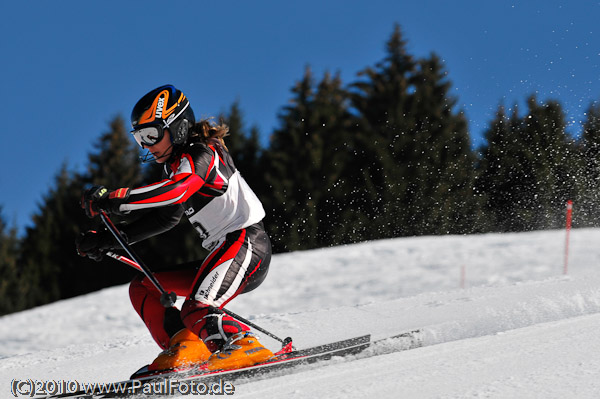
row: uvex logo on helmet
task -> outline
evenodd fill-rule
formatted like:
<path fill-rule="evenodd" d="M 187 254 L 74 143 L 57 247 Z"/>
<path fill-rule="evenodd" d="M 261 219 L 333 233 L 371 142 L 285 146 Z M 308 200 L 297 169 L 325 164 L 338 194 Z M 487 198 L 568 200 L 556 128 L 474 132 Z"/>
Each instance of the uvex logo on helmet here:
<path fill-rule="evenodd" d="M 144 111 L 137 123 L 139 125 L 152 122 L 158 119 L 165 119 L 172 114 L 179 105 L 185 98 L 183 94 L 168 108 L 171 93 L 169 89 L 161 90 L 155 97 L 154 100 L 149 108 Z"/>
<path fill-rule="evenodd" d="M 158 99 L 157 105 L 156 107 L 155 118 L 162 118 L 162 114 L 165 100 L 163 96 L 160 96 Z"/>

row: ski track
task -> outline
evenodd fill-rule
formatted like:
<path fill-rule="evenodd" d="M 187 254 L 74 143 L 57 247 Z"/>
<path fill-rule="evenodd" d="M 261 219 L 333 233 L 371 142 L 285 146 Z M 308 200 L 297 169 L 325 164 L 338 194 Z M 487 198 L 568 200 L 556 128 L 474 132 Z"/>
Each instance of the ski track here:
<path fill-rule="evenodd" d="M 291 373 L 263 380 L 236 381 L 235 397 L 254 398 L 346 398 L 350 397 L 411 398 L 595 398 L 600 396 L 600 334 L 600 229 L 579 229 L 571 232 L 569 275 L 562 275 L 565 232 L 560 231 L 466 236 L 419 237 L 386 240 L 274 256 L 269 276 L 261 288 L 234 301 L 230 309 L 283 336 L 291 335 L 299 348 L 370 333 L 375 340 L 416 328 L 422 331 L 422 348 L 392 352 L 399 343 L 389 342 L 373 350 L 379 355 L 333 360 L 324 365 L 310 365 Z M 126 286 L 119 286 L 0 318 L 0 397 L 8 397 L 12 379 L 106 382 L 122 380 L 155 357 L 159 351 L 130 305 Z M 459 289 L 460 269 L 465 267 L 467 289 Z M 277 349 L 277 342 L 263 337 L 265 345 Z"/>
<path fill-rule="evenodd" d="M 569 398 L 596 397 L 600 389 L 600 381 L 597 377 L 600 366 L 600 359 L 589 355 L 600 349 L 596 333 L 600 322 L 599 314 L 558 321 L 467 340 L 462 340 L 364 359 L 342 362 L 326 367 L 332 370 L 314 369 L 290 375 L 250 383 L 239 387 L 236 391 L 236 396 L 242 398 L 286 397 L 295 398 L 399 397 L 410 398 L 434 397 L 439 398 L 470 398 L 487 397 L 510 398 Z M 548 353 L 559 356 L 560 364 L 548 363 Z M 544 335 L 547 339 L 539 340 L 540 335 Z"/>

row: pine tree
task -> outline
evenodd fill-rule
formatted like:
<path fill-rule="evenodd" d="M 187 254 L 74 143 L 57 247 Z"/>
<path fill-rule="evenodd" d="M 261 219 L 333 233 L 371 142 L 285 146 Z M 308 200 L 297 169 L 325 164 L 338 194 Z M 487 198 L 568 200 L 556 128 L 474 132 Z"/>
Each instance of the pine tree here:
<path fill-rule="evenodd" d="M 352 167 L 357 149 L 356 140 L 359 130 L 357 118 L 353 114 L 350 108 L 351 104 L 348 91 L 343 87 L 339 74 L 332 77 L 327 72 L 316 90 L 313 107 L 317 116 L 313 121 L 319 140 L 313 148 L 313 165 L 317 166 L 318 171 L 314 174 L 314 180 L 317 184 L 311 197 L 315 212 L 318 216 L 317 246 L 337 245 L 354 242 L 361 238 L 355 234 L 355 223 L 351 216 L 356 209 L 354 202 L 355 198 L 356 182 L 355 178 L 348 169 Z"/>
<path fill-rule="evenodd" d="M 582 134 L 578 146 L 578 156 L 570 162 L 577 161 L 577 166 L 576 177 L 579 195 L 574 199 L 577 218 L 573 221 L 582 226 L 596 227 L 600 226 L 600 105 L 596 103 L 590 105 L 586 113 L 586 120 L 584 121 Z"/>
<path fill-rule="evenodd" d="M 139 158 L 139 149 L 133 141 L 125 127 L 125 123 L 122 117 L 118 116 L 109 123 L 109 131 L 101 135 L 95 146 L 95 152 L 88 154 L 88 170 L 84 178 L 89 184 L 102 185 L 110 189 L 115 189 L 123 187 L 131 187 L 140 183 L 142 178 L 141 168 Z"/>
<path fill-rule="evenodd" d="M 554 101 L 539 104 L 533 95 L 528 100 L 529 111 L 524 124 L 526 142 L 531 155 L 535 184 L 531 191 L 536 193 L 531 200 L 533 217 L 529 224 L 535 229 L 550 228 L 557 228 L 561 226 L 564 220 L 564 206 L 574 192 L 574 183 L 572 165 L 568 156 L 573 152 L 572 143 L 566 132 L 565 116 L 561 106 L 558 102 Z"/>
<path fill-rule="evenodd" d="M 485 199 L 485 213 L 488 217 L 487 231 L 517 231 L 524 227 L 516 224 L 520 221 L 514 213 L 515 205 L 519 200 L 517 196 L 525 193 L 525 187 L 529 185 L 527 174 L 522 169 L 522 162 L 521 150 L 523 146 L 521 142 L 522 136 L 521 120 L 518 114 L 518 108 L 515 104 L 511 118 L 507 116 L 503 106 L 499 106 L 495 119 L 491 123 L 485 134 L 486 143 L 482 150 L 482 158 L 480 164 L 480 174 L 477 185 L 477 189 Z"/>
<path fill-rule="evenodd" d="M 290 106 L 285 107 L 279 117 L 281 126 L 272 134 L 269 148 L 261 162 L 265 180 L 271 195 L 264 199 L 267 211 L 267 222 L 277 250 L 290 250 L 322 246 L 340 239 L 333 236 L 332 226 L 339 226 L 340 217 L 337 213 L 342 205 L 341 198 L 344 194 L 338 188 L 346 183 L 340 180 L 340 174 L 347 161 L 347 145 L 352 133 L 352 117 L 348 110 L 348 102 L 346 93 L 342 88 L 339 76 L 332 77 L 327 73 L 316 89 L 311 70 L 307 67 L 304 77 L 291 91 L 294 95 Z"/>
<path fill-rule="evenodd" d="M 408 225 L 408 216 L 403 209 L 408 202 L 407 196 L 410 180 L 408 173 L 415 150 L 416 141 L 412 134 L 415 123 L 411 110 L 411 92 L 415 90 L 411 80 L 416 70 L 416 63 L 407 50 L 399 25 L 396 25 L 392 34 L 386 45 L 387 54 L 383 61 L 376 64 L 375 68 L 367 68 L 358 74 L 367 78 L 352 84 L 352 102 L 360 117 L 359 128 L 355 141 L 355 156 L 352 175 L 359 177 L 355 182 L 355 226 L 359 237 L 364 240 L 412 234 Z"/>
<path fill-rule="evenodd" d="M 56 177 L 51 189 L 45 194 L 37 212 L 33 217 L 33 226 L 28 228 L 24 237 L 20 259 L 20 264 L 23 270 L 23 279 L 28 288 L 31 305 L 37 305 L 89 292 L 129 280 L 133 274 L 128 269 L 107 258 L 100 263 L 76 255 L 75 240 L 78 234 L 89 229 L 99 229 L 104 228 L 98 219 L 91 220 L 86 217 L 80 206 L 81 194 L 91 184 L 105 185 L 110 189 L 129 187 L 141 180 L 137 152 L 125 129 L 122 118 L 117 117 L 110 124 L 110 130 L 101 136 L 96 147 L 98 152 L 89 155 L 90 164 L 87 174 L 81 175 L 69 172 L 65 164 Z"/>
<path fill-rule="evenodd" d="M 24 309 L 26 305 L 27 292 L 24 291 L 19 278 L 19 272 L 17 264 L 19 245 L 16 228 L 8 226 L 3 216 L 1 206 L 0 209 L 0 315 L 5 314 Z"/>
<path fill-rule="evenodd" d="M 478 202 L 473 190 L 473 165 L 475 158 L 471 150 L 466 121 L 463 114 L 454 110 L 456 101 L 449 93 L 451 84 L 438 57 L 433 55 L 426 59 L 415 60 L 408 53 L 400 29 L 397 25 L 387 45 L 387 57 L 374 68 L 368 68 L 359 75 L 369 78 L 354 84 L 353 104 L 361 116 L 361 133 L 357 139 L 363 151 L 355 165 L 365 171 L 359 194 L 366 202 L 359 208 L 367 215 L 371 228 L 363 231 L 366 238 L 392 237 L 406 235 L 469 232 L 473 230 L 478 212 Z"/>
<path fill-rule="evenodd" d="M 252 126 L 249 132 L 246 129 L 243 112 L 242 113 L 238 100 L 231 105 L 227 114 L 220 117 L 229 126 L 229 134 L 225 140 L 227 146 L 237 168 L 247 181 L 254 188 L 261 178 L 261 174 L 259 166 L 259 160 L 261 156 L 262 150 L 259 138 L 260 134 L 258 127 Z"/>
<path fill-rule="evenodd" d="M 472 151 L 466 120 L 463 113 L 454 111 L 457 100 L 449 94 L 452 85 L 439 58 L 434 54 L 428 58 L 419 60 L 416 71 L 412 79 L 414 90 L 411 96 L 410 111 L 415 124 L 411 129 L 412 140 L 410 153 L 405 151 L 405 159 L 395 156 L 396 162 L 408 162 L 410 183 L 404 211 L 409 214 L 413 234 L 467 233 L 473 231 L 479 210 L 479 205 L 473 190 L 475 157 Z"/>
<path fill-rule="evenodd" d="M 110 190 L 126 187 L 135 187 L 140 185 L 143 177 L 139 158 L 139 149 L 132 139 L 125 125 L 125 120 L 121 116 L 117 116 L 109 122 L 109 129 L 100 136 L 94 146 L 94 151 L 88 155 L 88 167 L 86 175 L 78 176 L 76 180 L 77 189 L 81 193 L 91 185 L 101 185 L 106 187 Z M 88 264 L 88 268 L 78 268 L 70 270 L 67 274 L 76 276 L 76 280 L 87 281 L 94 278 L 95 282 L 82 289 L 86 292 L 129 281 L 134 273 L 125 266 L 105 257 L 103 261 L 99 263 L 85 258 L 82 264 Z M 98 217 L 92 220 L 87 219 L 79 225 L 80 231 L 91 229 L 103 230 L 105 228 Z M 110 218 L 116 223 L 124 220 L 114 215 Z"/>
<path fill-rule="evenodd" d="M 522 117 L 518 116 L 516 106 L 510 121 L 500 112 L 487 134 L 488 144 L 484 152 L 479 189 L 487 196 L 487 208 L 494 216 L 494 224 L 490 229 L 505 231 L 522 231 L 560 227 L 564 221 L 564 205 L 569 198 L 576 194 L 575 170 L 569 159 L 574 152 L 573 144 L 565 131 L 565 117 L 560 105 L 552 101 L 540 105 L 533 95 L 528 100 L 528 113 Z"/>
<path fill-rule="evenodd" d="M 74 295 L 72 289 L 77 291 L 80 283 L 85 284 L 72 278 L 67 271 L 81 268 L 81 259 L 76 255 L 75 242 L 78 221 L 83 221 L 82 211 L 79 206 L 80 193 L 73 183 L 73 179 L 64 164 L 56 176 L 50 190 L 44 195 L 36 213 L 32 217 L 33 226 L 27 227 L 23 243 L 19 261 L 22 283 L 28 294 L 28 307 L 43 304 Z"/>

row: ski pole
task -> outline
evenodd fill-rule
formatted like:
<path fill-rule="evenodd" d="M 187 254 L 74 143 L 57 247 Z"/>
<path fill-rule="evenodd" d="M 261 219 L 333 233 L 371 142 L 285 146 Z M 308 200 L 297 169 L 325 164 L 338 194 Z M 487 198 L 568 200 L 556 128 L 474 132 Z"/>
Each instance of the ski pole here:
<path fill-rule="evenodd" d="M 224 308 L 222 309 L 217 307 L 211 306 L 215 312 L 219 313 L 223 313 L 228 315 L 235 319 L 276 340 L 282 343 L 282 346 L 286 346 L 288 344 L 292 342 L 292 337 L 287 337 L 282 339 L 270 332 L 252 322 L 241 316 L 229 310 Z M 134 268 L 139 271 L 143 271 L 142 267 L 135 261 L 124 256 L 115 253 L 111 251 L 109 251 L 105 254 L 110 257 L 128 265 Z"/>
<path fill-rule="evenodd" d="M 141 272 L 143 272 L 142 268 L 135 262 L 127 257 L 123 256 L 111 251 L 106 251 L 106 255 L 110 257 L 128 265 Z"/>
<path fill-rule="evenodd" d="M 137 269 L 143 272 L 161 294 L 160 302 L 165 308 L 172 307 L 178 298 L 174 292 L 167 293 L 150 270 L 135 253 L 125 240 L 122 235 L 110 219 L 104 210 L 100 210 L 100 215 L 103 222 L 116 239 L 118 242 L 138 266 Z"/>
<path fill-rule="evenodd" d="M 259 331 L 272 338 L 282 343 L 282 347 L 284 347 L 292 342 L 292 338 L 287 336 L 284 340 L 266 330 L 246 319 L 227 309 L 222 308 L 212 307 L 216 312 L 220 313 L 224 313 L 241 322 L 244 323 L 258 331 Z M 296 349 L 293 347 L 292 345 L 292 349 Z"/>

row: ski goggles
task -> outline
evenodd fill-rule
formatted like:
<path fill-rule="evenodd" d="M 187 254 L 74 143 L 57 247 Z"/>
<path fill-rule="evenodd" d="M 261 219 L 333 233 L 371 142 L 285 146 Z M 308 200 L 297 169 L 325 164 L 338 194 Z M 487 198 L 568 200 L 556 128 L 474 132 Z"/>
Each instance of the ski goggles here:
<path fill-rule="evenodd" d="M 161 141 L 164 136 L 164 128 L 158 124 L 154 126 L 148 126 L 133 130 L 131 133 L 139 146 L 143 148 L 152 146 L 156 144 Z"/>
<path fill-rule="evenodd" d="M 167 121 L 162 120 L 164 125 L 158 124 L 147 126 L 141 127 L 132 131 L 131 132 L 136 142 L 143 148 L 152 146 L 156 144 L 161 141 L 164 135 L 164 129 L 168 128 L 173 122 L 177 121 L 180 116 L 189 106 L 189 102 L 186 102 L 180 111 L 175 115 L 171 115 Z"/>

